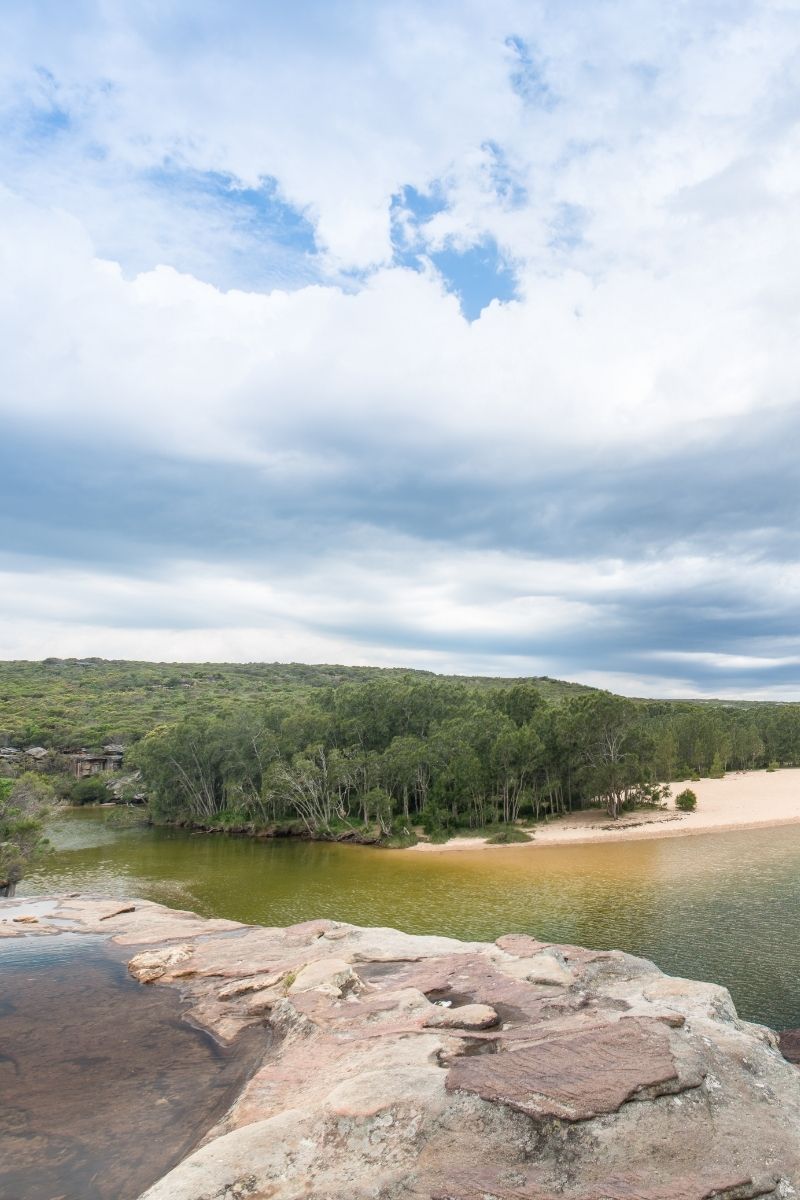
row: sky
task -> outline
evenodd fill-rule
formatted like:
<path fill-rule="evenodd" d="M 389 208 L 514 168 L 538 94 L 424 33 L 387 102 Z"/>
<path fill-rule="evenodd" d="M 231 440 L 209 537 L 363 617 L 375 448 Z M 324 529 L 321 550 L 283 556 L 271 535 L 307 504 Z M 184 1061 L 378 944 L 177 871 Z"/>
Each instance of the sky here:
<path fill-rule="evenodd" d="M 27 0 L 0 0 L 0 658 L 91 655 L 162 660 L 339 662 L 573 679 L 632 695 L 800 699 L 800 10 L 795 0 L 308 0 Z"/>

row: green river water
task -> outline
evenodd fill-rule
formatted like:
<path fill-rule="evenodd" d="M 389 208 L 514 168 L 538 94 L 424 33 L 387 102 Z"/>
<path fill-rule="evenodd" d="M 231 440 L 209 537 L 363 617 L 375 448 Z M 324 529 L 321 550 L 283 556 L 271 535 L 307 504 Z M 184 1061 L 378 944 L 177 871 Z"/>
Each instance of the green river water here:
<path fill-rule="evenodd" d="M 59 817 L 50 834 L 57 852 L 18 889 L 19 896 L 76 890 L 142 897 L 209 915 L 278 926 L 320 916 L 366 925 L 390 925 L 411 932 L 490 940 L 505 932 L 524 931 L 546 940 L 625 950 L 651 958 L 670 973 L 721 982 L 731 990 L 741 1016 L 780 1028 L 800 1027 L 800 826 L 599 845 L 531 846 L 437 854 L 291 841 L 265 842 L 144 827 L 120 830 L 108 823 L 109 809 L 73 810 Z"/>

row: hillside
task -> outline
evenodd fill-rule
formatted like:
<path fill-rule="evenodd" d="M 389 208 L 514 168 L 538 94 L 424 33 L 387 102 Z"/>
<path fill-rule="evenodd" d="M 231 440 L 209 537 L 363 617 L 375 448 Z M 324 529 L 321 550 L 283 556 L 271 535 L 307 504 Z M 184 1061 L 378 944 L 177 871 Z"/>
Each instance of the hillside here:
<path fill-rule="evenodd" d="M 517 681 L 506 678 L 438 676 L 431 672 L 396 668 L 268 663 L 156 663 L 119 660 L 49 658 L 42 661 L 0 661 L 0 745 L 41 745 L 61 749 L 137 740 L 156 725 L 195 715 L 224 716 L 243 704 L 276 701 L 321 689 L 383 677 L 413 680 L 441 680 L 490 689 L 508 687 Z M 549 702 L 594 690 L 577 684 L 542 677 L 531 680 Z"/>

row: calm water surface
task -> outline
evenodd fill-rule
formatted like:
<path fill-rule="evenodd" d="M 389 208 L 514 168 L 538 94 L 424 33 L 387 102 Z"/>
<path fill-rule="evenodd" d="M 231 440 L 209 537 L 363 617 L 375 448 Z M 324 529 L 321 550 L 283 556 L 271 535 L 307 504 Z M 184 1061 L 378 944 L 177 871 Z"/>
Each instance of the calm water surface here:
<path fill-rule="evenodd" d="M 129 977 L 122 953 L 96 936 L 64 935 L 0 940 L 0 1196 L 5 1200 L 131 1200 L 190 1151 L 239 1090 L 264 1040 L 259 1030 L 225 1049 L 181 1019 L 184 1006 L 173 988 L 143 988 Z"/>
<path fill-rule="evenodd" d="M 100 891 L 120 896 L 139 896 L 209 915 L 277 926 L 319 916 L 366 925 L 390 925 L 412 932 L 491 940 L 508 931 L 525 931 L 546 940 L 573 942 L 596 948 L 619 948 L 654 959 L 667 972 L 721 982 L 730 989 L 741 1015 L 779 1028 L 800 1026 L 800 826 L 601 845 L 525 847 L 442 855 L 287 841 L 264 842 L 149 828 L 117 830 L 108 823 L 109 810 L 73 811 L 59 818 L 50 835 L 58 850 L 42 869 L 19 889 L 20 896 L 63 890 Z"/>

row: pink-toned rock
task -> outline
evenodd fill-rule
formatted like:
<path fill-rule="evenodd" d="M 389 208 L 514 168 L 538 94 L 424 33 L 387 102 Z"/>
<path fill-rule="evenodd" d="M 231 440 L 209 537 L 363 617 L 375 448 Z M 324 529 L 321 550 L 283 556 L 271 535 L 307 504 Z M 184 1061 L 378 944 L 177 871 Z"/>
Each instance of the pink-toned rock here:
<path fill-rule="evenodd" d="M 307 964 L 297 973 L 293 981 L 288 984 L 289 995 L 307 991 L 324 991 L 328 994 L 337 998 L 346 993 L 357 991 L 361 986 L 359 978 L 350 963 L 338 958 L 323 958 Z"/>
<path fill-rule="evenodd" d="M 773 1195 L 777 1180 L 773 1175 L 755 1181 L 752 1176 L 729 1171 L 716 1174 L 705 1172 L 697 1174 L 674 1176 L 660 1180 L 640 1175 L 616 1175 L 590 1191 L 575 1194 L 575 1200 L 713 1200 L 753 1200 L 760 1196 Z M 491 1171 L 477 1171 L 471 1176 L 463 1176 L 433 1195 L 431 1200 L 560 1200 L 554 1192 L 531 1179 L 529 1171 L 513 1170 L 501 1175 Z"/>
<path fill-rule="evenodd" d="M 229 1000 L 275 987 L 285 982 L 286 976 L 285 972 L 278 971 L 270 974 L 254 976 L 242 979 L 238 979 L 219 990 L 218 995 L 219 1000 Z"/>
<path fill-rule="evenodd" d="M 532 956 L 513 960 L 500 964 L 500 970 L 514 978 L 548 986 L 569 987 L 575 980 L 575 974 L 551 952 L 543 951 Z"/>
<path fill-rule="evenodd" d="M 495 944 L 506 952 L 517 957 L 530 957 L 546 948 L 549 943 L 543 943 L 527 934 L 506 934 L 497 939 Z"/>
<path fill-rule="evenodd" d="M 331 1112 L 340 1117 L 359 1118 L 373 1117 L 390 1109 L 418 1110 L 424 1105 L 429 1112 L 433 1105 L 439 1113 L 446 1107 L 445 1081 L 441 1072 L 432 1072 L 426 1067 L 397 1067 L 391 1071 L 379 1069 L 359 1074 L 336 1086 L 328 1095 L 326 1103 Z"/>
<path fill-rule="evenodd" d="M 482 1004 L 470 1004 L 449 1008 L 433 1005 L 433 1010 L 426 1018 L 424 1023 L 426 1027 L 435 1028 L 473 1030 L 484 1030 L 497 1025 L 499 1021 L 498 1015 L 492 1007 Z"/>
<path fill-rule="evenodd" d="M 55 903 L 54 917 L 78 932 L 96 932 L 131 950 L 131 974 L 158 987 L 178 987 L 187 1004 L 187 1017 L 225 1042 L 248 1028 L 248 1043 L 264 1050 L 242 1092 L 199 1147 L 146 1193 L 146 1200 L 488 1200 L 746 1200 L 760 1195 L 785 1200 L 800 1189 L 800 1074 L 776 1052 L 774 1034 L 739 1021 L 724 989 L 665 977 L 654 965 L 618 952 L 592 952 L 512 934 L 495 944 L 465 943 L 318 920 L 285 929 L 250 927 L 171 912 L 156 905 L 76 897 Z M 14 926 L 17 936 L 59 936 L 57 926 Z"/>
<path fill-rule="evenodd" d="M 98 917 L 99 921 L 106 921 L 119 916 L 134 912 L 136 911 L 136 906 L 131 904 L 115 908 L 113 911 L 105 913 Z"/>
<path fill-rule="evenodd" d="M 491 1055 L 457 1059 L 448 1072 L 447 1090 L 464 1090 L 536 1117 L 554 1116 L 572 1122 L 613 1112 L 646 1088 L 653 1095 L 699 1086 L 703 1079 L 694 1075 L 682 1082 L 670 1050 L 668 1031 L 659 1022 L 630 1019 L 573 1030 L 543 1031 L 532 1044 Z"/>

